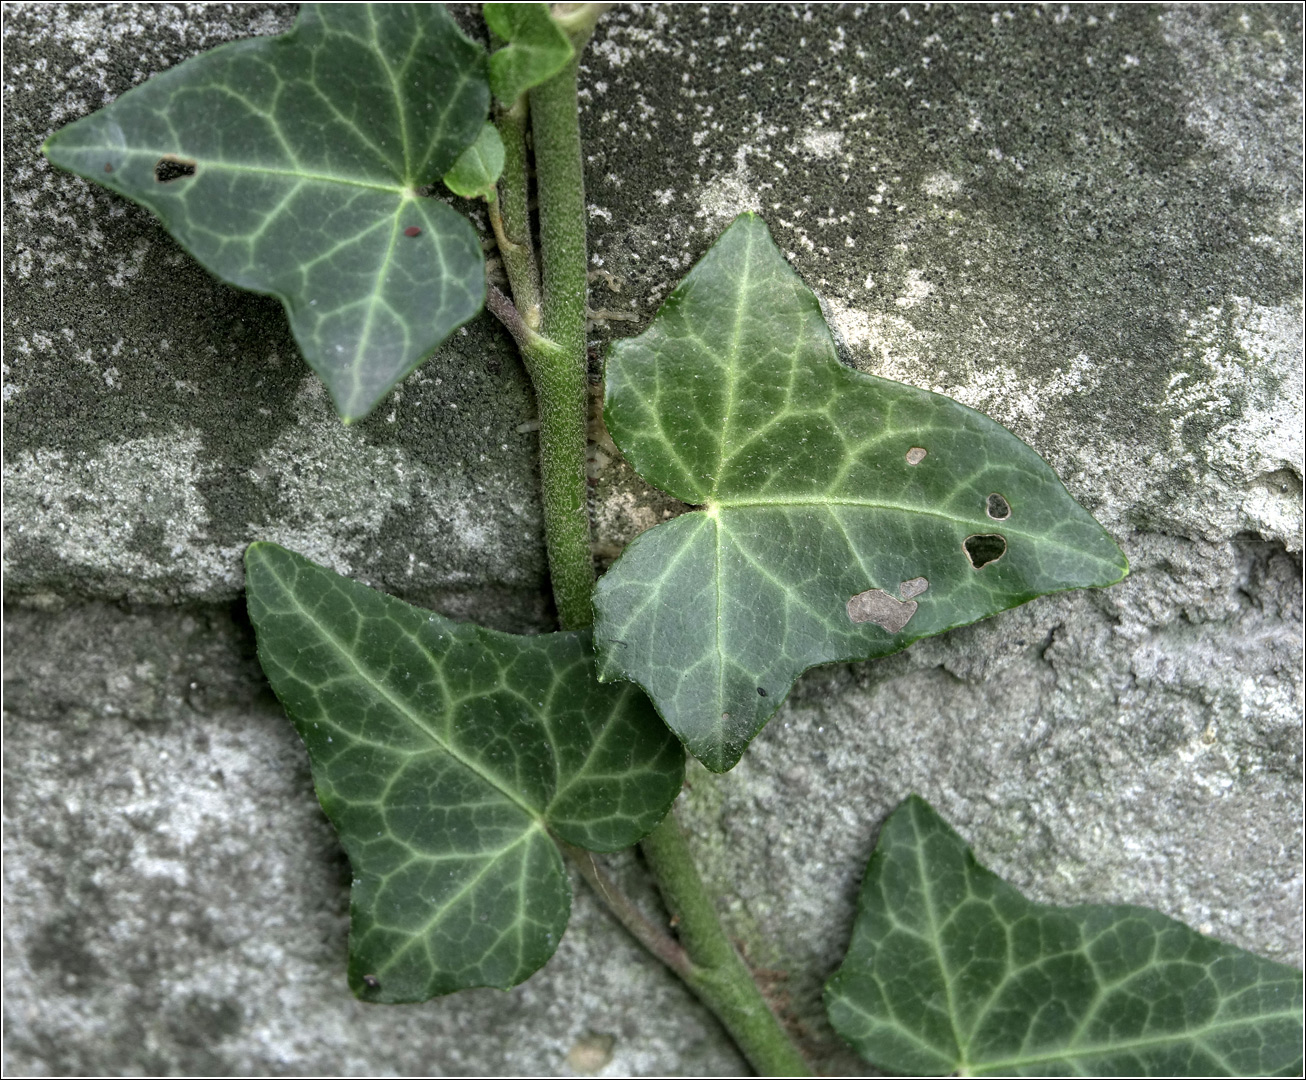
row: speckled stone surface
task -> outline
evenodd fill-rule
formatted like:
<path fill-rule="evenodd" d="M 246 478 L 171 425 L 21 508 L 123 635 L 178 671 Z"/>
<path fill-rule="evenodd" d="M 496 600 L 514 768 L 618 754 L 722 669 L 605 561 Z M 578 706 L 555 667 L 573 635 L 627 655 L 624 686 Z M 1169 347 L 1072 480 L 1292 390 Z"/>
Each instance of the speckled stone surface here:
<path fill-rule="evenodd" d="M 993 867 L 1039 900 L 1142 902 L 1260 954 L 1301 962 L 1302 147 L 1301 18 L 1298 7 L 618 7 L 605 17 L 584 66 L 582 96 L 597 344 L 638 330 L 736 212 L 756 209 L 822 302 L 849 364 L 954 396 L 994 416 L 1037 449 L 1126 549 L 1134 573 L 1111 591 L 1049 597 L 881 662 L 812 671 L 730 775 L 693 771 L 680 808 L 731 929 L 822 1070 L 865 1072 L 823 1022 L 818 992 L 846 945 L 857 886 L 880 821 L 911 790 L 926 796 Z M 487 319 L 469 326 L 364 423 L 343 429 L 292 344 L 277 303 L 221 287 L 181 253 L 146 212 L 45 165 L 38 146 L 49 133 L 160 70 L 227 39 L 287 29 L 294 5 L 5 5 L 5 1071 L 24 1074 L 731 1075 L 744 1066 L 710 1016 L 612 925 L 580 886 L 571 927 L 551 965 L 513 992 L 476 991 L 410 1008 L 363 1007 L 344 986 L 348 869 L 312 793 L 306 757 L 259 674 L 240 598 L 240 551 L 253 538 L 274 539 L 408 600 L 512 630 L 548 628 L 530 392 L 505 336 Z M 679 507 L 640 484 L 599 434 L 593 464 L 597 550 L 602 558 Z M 626 856 L 614 868 L 652 910 L 636 861 Z"/>

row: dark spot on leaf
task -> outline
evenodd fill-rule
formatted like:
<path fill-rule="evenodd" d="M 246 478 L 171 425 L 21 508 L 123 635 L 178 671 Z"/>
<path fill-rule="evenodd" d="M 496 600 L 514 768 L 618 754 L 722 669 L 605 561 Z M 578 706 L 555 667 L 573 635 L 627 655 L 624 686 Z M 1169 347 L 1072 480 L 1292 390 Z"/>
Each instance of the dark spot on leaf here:
<path fill-rule="evenodd" d="M 416 226 L 410 226 L 404 230 L 404 235 L 408 237 L 416 237 L 420 235 L 422 230 Z"/>
<path fill-rule="evenodd" d="M 874 622 L 891 633 L 897 633 L 908 623 L 918 608 L 918 604 L 913 600 L 900 601 L 883 590 L 871 589 L 853 596 L 847 603 L 847 615 L 853 623 Z"/>
<path fill-rule="evenodd" d="M 767 691 L 762 687 L 757 687 L 757 692 L 759 696 L 763 697 L 767 697 Z"/>
<path fill-rule="evenodd" d="M 380 988 L 381 984 L 379 979 L 376 975 L 368 974 L 363 976 L 362 982 L 370 989 L 376 990 Z"/>
<path fill-rule="evenodd" d="M 104 173 L 113 173 L 113 167 L 111 163 L 105 163 L 104 168 Z"/>
<path fill-rule="evenodd" d="M 966 538 L 963 544 L 966 555 L 973 568 L 978 569 L 1001 558 L 1005 553 L 1007 544 L 1004 537 L 999 534 L 975 534 Z"/>
<path fill-rule="evenodd" d="M 986 512 L 989 517 L 995 520 L 1006 520 L 1011 514 L 1011 507 L 1005 498 L 1000 493 L 993 493 L 988 496 L 986 506 Z"/>
<path fill-rule="evenodd" d="M 902 601 L 909 600 L 927 591 L 929 587 L 928 579 L 924 577 L 917 577 L 900 583 L 899 596 Z"/>
<path fill-rule="evenodd" d="M 164 184 L 172 182 L 178 179 L 195 175 L 197 170 L 196 162 L 170 155 L 166 155 L 159 160 L 154 169 L 155 180 L 159 183 Z"/>
<path fill-rule="evenodd" d="M 913 466 L 919 464 L 927 455 L 927 450 L 920 447 L 912 447 L 907 452 L 905 456 L 908 463 Z"/>

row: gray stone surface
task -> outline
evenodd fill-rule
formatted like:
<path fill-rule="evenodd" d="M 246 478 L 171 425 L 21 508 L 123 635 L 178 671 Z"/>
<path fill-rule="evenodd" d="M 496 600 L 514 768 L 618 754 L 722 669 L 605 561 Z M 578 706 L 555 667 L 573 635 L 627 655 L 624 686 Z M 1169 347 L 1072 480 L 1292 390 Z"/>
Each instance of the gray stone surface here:
<path fill-rule="evenodd" d="M 1145 902 L 1230 942 L 1301 963 L 1301 15 L 1297 7 L 758 7 L 619 7 L 605 18 L 585 68 L 583 101 L 598 343 L 637 330 L 735 212 L 759 209 L 803 278 L 819 291 L 851 364 L 949 394 L 995 416 L 1042 453 L 1127 550 L 1134 574 L 1111 591 L 1050 597 L 878 663 L 811 672 L 732 774 L 693 773 L 681 807 L 729 925 L 827 1071 L 859 1071 L 820 1017 L 819 988 L 847 940 L 856 888 L 880 820 L 910 790 L 930 798 L 995 869 L 1041 900 Z M 578 890 L 572 926 L 552 964 L 524 985 L 387 1010 L 358 1005 L 343 985 L 348 871 L 312 795 L 305 756 L 260 678 L 239 601 L 239 551 L 253 537 L 273 538 L 409 600 L 514 630 L 548 627 L 529 392 L 502 334 L 482 320 L 419 371 L 367 422 L 344 430 L 295 352 L 276 303 L 220 287 L 186 259 L 145 212 L 46 166 L 36 151 L 45 135 L 156 72 L 226 39 L 288 27 L 291 6 L 15 5 L 5 7 L 6 1071 L 28 1073 L 571 1074 L 613 1052 L 602 1075 L 731 1074 L 742 1066 L 713 1021 Z M 600 437 L 594 462 L 598 540 L 605 555 L 679 507 L 639 484 Z M 640 892 L 639 865 L 626 857 L 616 868 Z"/>

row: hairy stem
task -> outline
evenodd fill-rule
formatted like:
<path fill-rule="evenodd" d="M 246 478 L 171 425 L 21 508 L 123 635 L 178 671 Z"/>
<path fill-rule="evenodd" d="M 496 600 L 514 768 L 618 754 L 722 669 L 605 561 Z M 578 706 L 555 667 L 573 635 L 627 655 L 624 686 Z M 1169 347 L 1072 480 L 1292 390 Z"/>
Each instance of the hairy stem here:
<path fill-rule="evenodd" d="M 517 305 L 491 292 L 491 306 L 517 340 L 536 392 L 539 409 L 541 458 L 547 546 L 554 594 L 563 628 L 572 629 L 591 626 L 593 577 L 585 468 L 588 396 L 586 352 L 587 284 L 586 222 L 577 88 L 578 56 L 605 4 L 560 5 L 558 20 L 572 39 L 577 55 L 559 74 L 529 93 L 540 223 L 541 315 L 537 331 L 522 306 L 530 291 L 519 293 L 516 275 L 528 281 L 503 250 Z M 679 942 L 647 918 L 604 874 L 590 853 L 562 845 L 583 876 L 626 929 L 657 958 L 673 970 L 716 1015 L 761 1075 L 811 1075 L 805 1061 L 781 1027 L 743 962 L 725 935 L 672 814 L 643 843 L 644 854 L 679 929 Z M 507 160 L 501 184 L 504 232 L 513 244 L 531 239 L 525 204 L 512 202 L 526 187 L 524 128 L 516 139 L 511 124 L 525 117 L 515 109 L 499 114 Z M 525 234 L 518 233 L 519 219 L 527 224 Z"/>
<path fill-rule="evenodd" d="M 563 71 L 529 93 L 539 205 L 542 275 L 542 333 L 552 347 L 523 353 L 539 400 L 541 460 L 547 542 L 554 597 L 564 629 L 586 628 L 593 622 L 591 595 L 594 579 L 590 543 L 586 473 L 588 389 L 585 334 L 587 278 L 586 227 L 577 89 L 577 59 L 573 59 Z"/>
<path fill-rule="evenodd" d="M 515 303 L 526 324 L 533 330 L 539 330 L 542 318 L 539 271 L 536 261 L 529 212 L 529 175 L 526 140 L 528 117 L 527 97 L 523 94 L 511 108 L 497 110 L 496 122 L 505 150 L 504 168 L 499 181 L 499 219 L 495 232 Z M 490 204 L 493 223 L 495 213 L 494 204 Z"/>
<path fill-rule="evenodd" d="M 722 929 L 712 898 L 706 891 L 694 865 L 687 841 L 672 812 L 640 845 L 678 930 L 680 941 L 691 960 L 691 971 L 681 977 L 717 1017 L 761 1076 L 811 1076 L 811 1069 L 778 1021 L 748 969 Z"/>

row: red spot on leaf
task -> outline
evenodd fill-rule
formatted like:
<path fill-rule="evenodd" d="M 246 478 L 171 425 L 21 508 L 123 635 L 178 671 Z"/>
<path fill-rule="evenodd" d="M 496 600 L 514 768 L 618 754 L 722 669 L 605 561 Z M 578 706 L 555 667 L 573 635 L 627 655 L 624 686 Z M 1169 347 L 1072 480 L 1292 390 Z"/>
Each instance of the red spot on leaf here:
<path fill-rule="evenodd" d="M 421 229 L 416 226 L 410 226 L 404 230 L 404 235 L 410 237 L 415 237 L 421 234 Z"/>

